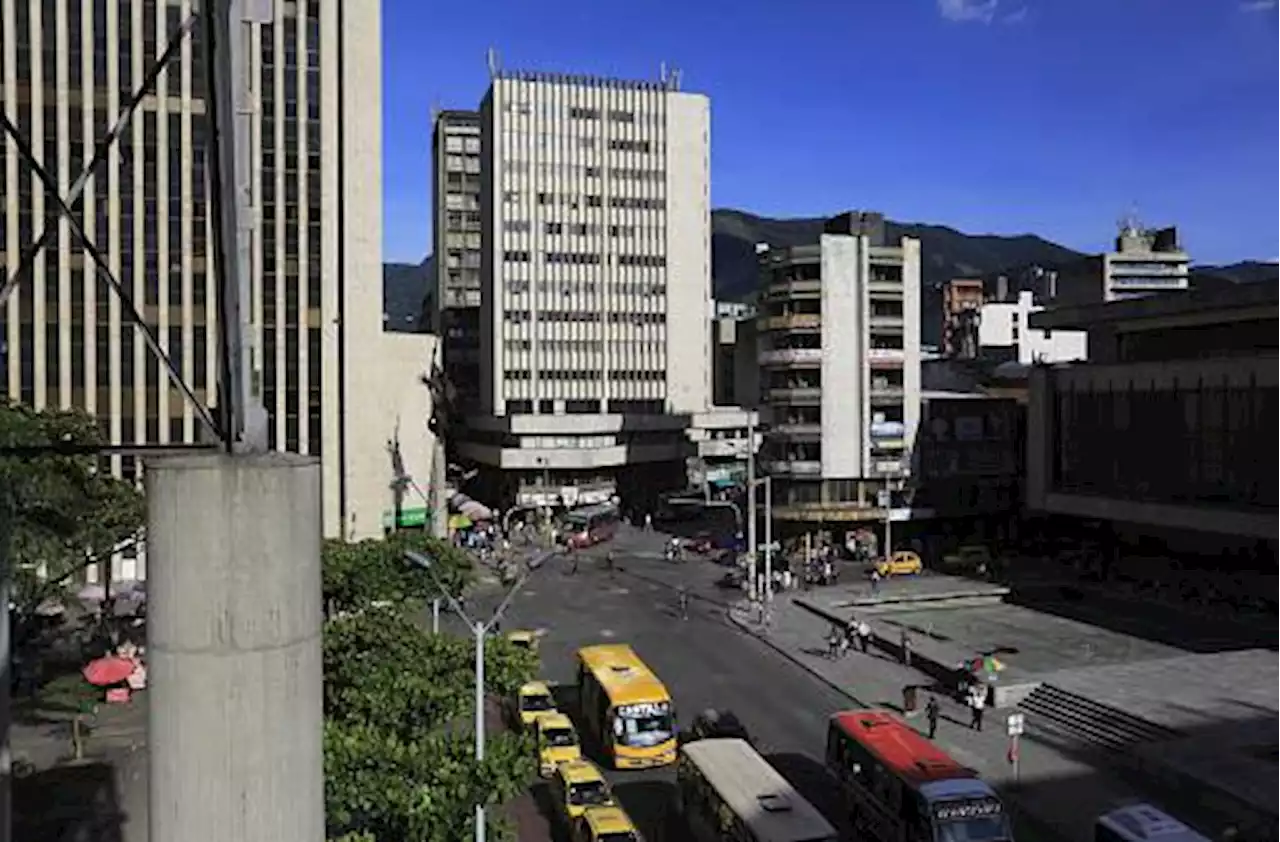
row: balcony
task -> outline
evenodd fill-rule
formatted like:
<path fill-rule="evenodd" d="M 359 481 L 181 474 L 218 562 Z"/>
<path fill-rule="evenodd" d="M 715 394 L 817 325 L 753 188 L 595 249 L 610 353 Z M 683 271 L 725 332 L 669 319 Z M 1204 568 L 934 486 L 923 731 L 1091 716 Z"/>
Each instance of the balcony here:
<path fill-rule="evenodd" d="M 821 329 L 821 318 L 820 314 L 799 313 L 791 314 L 759 317 L 757 327 L 764 331 L 811 330 Z"/>
<path fill-rule="evenodd" d="M 873 348 L 867 350 L 867 358 L 872 368 L 895 368 L 903 366 L 906 360 L 906 355 L 904 350 L 900 348 Z"/>
<path fill-rule="evenodd" d="M 904 395 L 904 388 L 902 384 L 890 382 L 880 379 L 873 379 L 870 389 L 870 396 L 873 402 L 882 402 L 889 401 L 900 402 Z"/>
<path fill-rule="evenodd" d="M 882 329 L 887 329 L 896 332 L 900 332 L 904 326 L 904 317 L 900 314 L 896 315 L 884 314 L 877 314 L 873 313 L 868 319 L 869 327 L 873 330 Z"/>
<path fill-rule="evenodd" d="M 784 300 L 793 297 L 809 297 L 821 295 L 821 280 L 791 280 L 771 283 L 767 289 L 766 294 L 769 299 Z"/>
<path fill-rule="evenodd" d="M 786 403 L 813 403 L 821 400 L 821 387 L 783 387 L 781 388 L 771 388 L 767 390 L 766 397 L 769 402 Z"/>
<path fill-rule="evenodd" d="M 822 348 L 793 348 L 791 349 L 777 349 L 761 351 L 758 356 L 758 362 L 762 365 L 786 365 L 805 364 L 814 365 L 822 363 Z"/>
<path fill-rule="evenodd" d="M 874 455 L 869 464 L 869 472 L 872 476 L 879 477 L 889 477 L 904 476 L 907 472 L 905 462 L 901 459 L 874 458 Z"/>
<path fill-rule="evenodd" d="M 763 462 L 765 469 L 769 474 L 778 475 L 808 477 L 821 475 L 821 462 L 817 460 L 791 460 L 783 459 Z"/>
<path fill-rule="evenodd" d="M 822 429 L 819 421 L 810 421 L 801 420 L 775 424 L 770 430 L 770 434 L 793 439 L 800 439 L 818 441 L 821 436 Z"/>

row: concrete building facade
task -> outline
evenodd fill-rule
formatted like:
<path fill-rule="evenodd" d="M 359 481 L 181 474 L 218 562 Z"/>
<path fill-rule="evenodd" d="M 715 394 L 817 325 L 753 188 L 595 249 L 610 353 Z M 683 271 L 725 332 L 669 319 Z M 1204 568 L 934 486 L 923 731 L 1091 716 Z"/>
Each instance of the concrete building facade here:
<path fill-rule="evenodd" d="M 272 22 L 252 26 L 251 73 L 258 106 L 251 135 L 252 203 L 261 211 L 252 246 L 253 369 L 263 384 L 272 448 L 322 457 L 326 534 L 369 534 L 386 503 L 390 423 L 349 408 L 377 405 L 376 378 L 365 376 L 382 358 L 380 27 L 379 8 L 307 1 L 275 4 Z M 75 207 L 76 217 L 200 401 L 216 403 L 217 329 L 208 173 L 207 81 L 199 28 L 163 73 Z M 182 398 L 67 225 L 11 140 L 6 139 L 0 185 L 0 264 L 8 278 L 47 224 L 56 232 L 6 304 L 3 377 L 7 396 L 39 408 L 81 408 L 98 417 L 110 442 L 117 445 L 192 443 L 202 435 L 192 406 Z M 61 1 L 4 3 L 0 96 L 7 115 L 25 134 L 64 197 L 166 43 L 193 11 L 194 2 Z M 142 470 L 138 456 L 117 455 L 110 458 L 112 472 L 133 479 Z M 124 579 L 143 575 L 143 559 L 128 558 L 115 569 Z M 412 367 L 431 353 L 431 342 L 419 336 Z"/>
<path fill-rule="evenodd" d="M 482 166 L 480 116 L 477 111 L 443 110 L 434 115 L 432 151 L 433 229 L 435 330 L 443 339 L 443 364 L 457 395 L 459 407 L 475 409 L 479 397 L 479 366 L 482 241 L 481 192 L 481 170 Z"/>
<path fill-rule="evenodd" d="M 978 350 L 975 332 L 978 313 L 986 299 L 983 280 L 979 279 L 958 279 L 950 280 L 943 288 L 943 297 L 942 353 L 947 356 L 972 359 L 977 356 Z"/>
<path fill-rule="evenodd" d="M 782 249 L 759 246 L 762 280 L 758 329 L 762 420 L 769 425 L 762 462 L 774 479 L 775 512 L 783 519 L 872 518 L 879 492 L 907 477 L 920 411 L 920 243 L 908 237 L 893 245 L 885 244 L 883 218 L 876 214 L 848 213 L 830 220 L 818 243 Z"/>
<path fill-rule="evenodd" d="M 589 501 L 615 494 L 622 482 L 638 497 L 679 485 L 684 475 L 688 424 L 711 404 L 710 321 L 709 103 L 706 96 L 680 91 L 677 77 L 641 82 L 553 74 L 496 72 L 481 106 L 482 241 L 479 404 L 458 451 L 481 468 L 480 486 L 491 501 L 528 506 L 534 498 Z"/>
<path fill-rule="evenodd" d="M 1277 475 L 1265 452 L 1277 428 L 1277 291 L 1274 285 L 1250 283 L 1223 294 L 1191 293 L 1050 310 L 1031 317 L 1034 328 L 1089 330 L 1090 362 L 1033 369 L 1028 413 L 1026 505 L 1031 511 L 1131 526 L 1211 535 L 1219 544 L 1227 538 L 1274 543 L 1277 535 Z"/>
<path fill-rule="evenodd" d="M 1034 292 L 1023 289 L 1014 302 L 992 302 L 983 304 L 978 312 L 978 344 L 982 355 L 1005 354 L 1012 360 L 1024 365 L 1036 363 L 1056 363 L 1083 360 L 1088 356 L 1088 336 L 1085 330 L 1044 329 L 1031 327 L 1031 315 L 1045 309 L 1034 303 Z"/>

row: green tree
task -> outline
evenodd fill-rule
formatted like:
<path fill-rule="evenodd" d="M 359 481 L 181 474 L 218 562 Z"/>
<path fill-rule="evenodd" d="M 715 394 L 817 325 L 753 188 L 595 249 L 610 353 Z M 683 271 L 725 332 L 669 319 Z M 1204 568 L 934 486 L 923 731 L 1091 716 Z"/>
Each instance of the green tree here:
<path fill-rule="evenodd" d="M 79 673 L 60 676 L 40 689 L 40 704 L 45 711 L 69 714 L 71 718 L 71 734 L 73 759 L 79 761 L 84 757 L 84 742 L 92 720 L 104 698 L 104 689 L 88 683 Z"/>
<path fill-rule="evenodd" d="M 474 712 L 474 643 L 471 639 L 432 634 L 424 627 L 420 601 L 437 594 L 432 577 L 404 562 L 404 549 L 417 549 L 437 560 L 437 576 L 457 595 L 472 575 L 466 555 L 430 538 L 400 536 L 389 540 L 326 544 L 323 557 L 325 598 L 334 609 L 324 628 L 326 808 L 330 834 L 344 842 L 452 842 L 471 836 L 474 804 L 499 805 L 523 790 L 535 774 L 534 750 L 524 737 L 501 732 L 487 740 L 485 761 L 477 764 L 469 724 Z M 537 656 L 496 637 L 486 641 L 486 691 L 491 697 L 508 698 L 537 672 Z M 508 830 L 490 813 L 495 839 Z"/>
<path fill-rule="evenodd" d="M 535 775 L 533 748 L 525 738 L 504 732 L 487 740 L 485 759 L 477 764 L 470 736 L 435 733 L 408 740 L 366 724 L 328 723 L 325 736 L 327 821 L 332 835 L 360 832 L 378 842 L 458 842 L 474 834 L 474 807 L 477 802 L 494 808 L 520 793 Z M 510 838 L 509 830 L 498 818 L 496 809 L 486 814 L 493 838 Z"/>
<path fill-rule="evenodd" d="M 101 470 L 94 449 L 104 443 L 96 421 L 82 411 L 36 410 L 16 403 L 0 402 L 0 542 L 8 537 L 7 547 L 0 543 L 0 554 L 7 549 L 11 583 L 11 598 L 16 605 L 17 643 L 21 644 L 23 623 L 41 602 L 61 595 L 68 580 L 94 561 L 109 557 L 114 548 L 137 536 L 145 524 L 145 502 L 138 488 Z"/>
<path fill-rule="evenodd" d="M 391 603 L 398 606 L 407 601 L 423 601 L 441 595 L 436 580 L 453 595 L 459 595 L 472 578 L 472 566 L 466 554 L 444 541 L 417 533 L 394 533 L 389 539 L 352 542 L 333 540 L 326 542 L 323 552 L 323 594 L 327 610 L 332 614 L 362 610 L 376 603 Z M 405 550 L 414 550 L 434 560 L 435 579 L 405 560 Z"/>

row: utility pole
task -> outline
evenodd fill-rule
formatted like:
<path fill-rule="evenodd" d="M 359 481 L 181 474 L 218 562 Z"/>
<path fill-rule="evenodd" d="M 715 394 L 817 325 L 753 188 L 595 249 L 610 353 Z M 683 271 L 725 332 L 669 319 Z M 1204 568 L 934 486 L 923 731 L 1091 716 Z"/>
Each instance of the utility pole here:
<path fill-rule="evenodd" d="M 765 491 L 765 588 L 766 616 L 773 598 L 773 560 L 772 509 L 772 476 L 766 476 L 763 480 Z"/>
<path fill-rule="evenodd" d="M 416 551 L 406 551 L 405 556 L 406 561 L 427 573 L 450 607 L 472 633 L 475 646 L 475 680 L 474 697 L 475 711 L 474 734 L 474 750 L 477 761 L 482 761 L 485 756 L 486 729 L 484 717 L 485 707 L 485 642 L 488 634 L 501 619 L 510 603 L 528 579 L 529 572 L 541 566 L 555 551 L 548 551 L 525 562 L 527 569 L 510 588 L 488 622 L 472 620 L 453 595 L 448 592 L 435 574 L 432 559 Z M 482 801 L 475 804 L 475 842 L 485 842 L 487 832 L 485 810 Z"/>

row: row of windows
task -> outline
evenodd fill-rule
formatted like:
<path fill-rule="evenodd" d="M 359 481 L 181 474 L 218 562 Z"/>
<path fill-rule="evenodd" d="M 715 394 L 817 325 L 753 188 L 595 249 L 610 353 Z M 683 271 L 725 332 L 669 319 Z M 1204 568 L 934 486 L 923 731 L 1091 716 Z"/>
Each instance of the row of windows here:
<path fill-rule="evenodd" d="M 594 223 L 580 223 L 544 222 L 543 229 L 545 234 L 551 235 L 595 236 L 607 230 L 608 236 L 615 238 L 629 238 L 635 235 L 638 226 L 632 225 L 612 225 L 604 226 Z M 507 220 L 502 224 L 505 230 L 515 233 L 528 233 L 531 229 L 531 223 L 527 220 Z"/>
<path fill-rule="evenodd" d="M 666 291 L 666 284 L 626 282 L 610 284 L 599 284 L 593 281 L 551 281 L 541 280 L 535 283 L 537 292 L 542 293 L 557 291 L 564 295 L 582 294 L 593 295 L 602 287 L 615 294 L 642 296 L 663 296 Z M 512 294 L 528 293 L 531 285 L 529 281 L 517 279 L 505 282 L 507 291 Z"/>
<path fill-rule="evenodd" d="M 447 152 L 454 153 L 458 153 L 465 152 L 471 155 L 478 155 L 481 150 L 481 139 L 477 136 L 468 136 L 464 137 L 456 135 L 446 135 L 445 140 L 445 147 Z"/>
<path fill-rule="evenodd" d="M 601 370 L 595 369 L 543 369 L 538 372 L 538 379 L 556 381 L 598 381 L 604 379 Z M 608 380 L 619 382 L 663 382 L 666 378 L 666 372 L 662 370 L 612 370 L 608 372 Z M 508 369 L 503 372 L 507 381 L 528 381 L 532 379 L 532 372 L 527 369 Z"/>
<path fill-rule="evenodd" d="M 583 207 L 598 208 L 604 206 L 603 197 L 597 194 L 580 195 L 576 194 L 563 194 L 540 192 L 536 196 L 539 206 L 563 205 L 576 209 Z M 608 207 L 621 209 L 644 210 L 665 210 L 666 200 L 655 198 L 610 196 L 608 200 Z M 519 203 L 522 197 L 519 190 L 506 190 L 503 194 L 503 201 L 507 203 Z"/>
<path fill-rule="evenodd" d="M 603 263 L 614 263 L 619 266 L 628 266 L 652 268 L 666 267 L 666 257 L 661 255 L 602 255 L 598 253 L 582 252 L 545 252 L 544 262 L 548 264 L 565 265 L 599 265 Z M 510 263 L 526 263 L 531 261 L 532 253 L 527 250 L 505 250 L 503 254 L 503 260 Z"/>
<path fill-rule="evenodd" d="M 536 313 L 539 322 L 598 322 L 607 321 L 616 324 L 628 323 L 635 324 L 663 324 L 667 320 L 664 313 L 611 312 L 604 314 L 598 312 L 553 310 Z M 533 314 L 527 310 L 505 310 L 504 319 L 509 322 L 524 322 L 532 320 Z"/>
<path fill-rule="evenodd" d="M 596 108 L 578 107 L 570 107 L 569 112 L 570 119 L 589 120 L 597 120 L 601 118 L 601 110 Z M 623 123 L 635 123 L 635 112 L 614 109 L 607 112 L 608 121 Z M 517 113 L 528 114 L 528 110 L 520 111 L 521 107 L 527 109 L 528 105 L 516 107 Z"/>
<path fill-rule="evenodd" d="M 610 399 L 605 404 L 605 412 L 612 414 L 639 415 L 657 415 L 665 413 L 665 406 L 663 400 Z M 534 415 L 534 401 L 526 399 L 507 399 L 506 404 L 507 415 Z M 554 414 L 554 401 L 544 401 L 539 402 L 549 406 L 543 414 Z M 592 414 L 600 410 L 596 401 L 588 401 L 596 406 L 584 414 Z"/>

